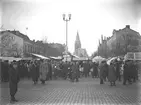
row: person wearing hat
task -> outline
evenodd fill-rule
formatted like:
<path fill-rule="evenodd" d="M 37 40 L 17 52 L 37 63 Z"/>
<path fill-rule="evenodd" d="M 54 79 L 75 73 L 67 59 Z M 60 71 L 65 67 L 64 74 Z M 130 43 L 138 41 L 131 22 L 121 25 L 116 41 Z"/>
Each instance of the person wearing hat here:
<path fill-rule="evenodd" d="M 113 62 L 111 62 L 109 66 L 108 73 L 108 79 L 110 83 L 110 86 L 116 86 L 115 82 L 117 78 L 116 77 L 116 68 Z"/>
<path fill-rule="evenodd" d="M 19 77 L 18 69 L 17 64 L 16 60 L 15 62 L 14 60 L 11 66 L 10 65 L 9 74 L 9 82 L 10 94 L 11 98 L 10 102 L 13 103 L 13 102 L 17 102 L 16 98 L 15 100 L 15 95 L 18 89 L 18 83 L 20 78 Z"/>
<path fill-rule="evenodd" d="M 37 84 L 38 80 L 38 71 L 34 60 L 31 65 L 31 70 L 30 70 L 33 83 L 35 84 L 33 85 Z"/>
<path fill-rule="evenodd" d="M 106 61 L 104 59 L 99 66 L 100 72 L 99 71 L 100 79 L 100 84 L 104 84 L 104 79 L 105 73 L 104 75 L 105 72 L 103 71 L 107 71 L 104 69 L 108 69 L 104 66 L 106 65 Z"/>
<path fill-rule="evenodd" d="M 128 83 L 132 83 L 130 81 L 130 73 L 131 69 L 132 69 L 130 65 L 131 65 L 131 61 L 130 60 L 126 60 L 124 65 L 123 78 L 123 85 L 126 85 L 126 81 L 128 81 Z"/>
<path fill-rule="evenodd" d="M 47 80 L 48 66 L 47 62 L 46 62 L 42 60 L 39 68 L 40 78 L 41 83 L 44 84 L 45 84 L 46 79 Z"/>

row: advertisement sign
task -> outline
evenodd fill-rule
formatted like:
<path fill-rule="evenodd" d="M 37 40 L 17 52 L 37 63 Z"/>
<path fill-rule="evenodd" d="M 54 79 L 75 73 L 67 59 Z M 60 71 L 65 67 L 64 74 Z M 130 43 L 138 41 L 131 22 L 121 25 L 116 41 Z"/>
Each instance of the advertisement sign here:
<path fill-rule="evenodd" d="M 139 53 L 134 53 L 135 59 L 136 60 L 141 60 L 141 52 L 137 52 Z"/>
<path fill-rule="evenodd" d="M 125 57 L 126 60 L 141 60 L 141 52 L 136 52 L 134 53 L 130 52 L 126 54 Z"/>

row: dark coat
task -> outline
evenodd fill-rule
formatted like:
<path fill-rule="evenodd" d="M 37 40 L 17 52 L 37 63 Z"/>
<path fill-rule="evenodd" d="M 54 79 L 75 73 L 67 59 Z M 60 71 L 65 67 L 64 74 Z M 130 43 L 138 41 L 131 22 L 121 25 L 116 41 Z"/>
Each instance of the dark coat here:
<path fill-rule="evenodd" d="M 38 71 L 36 65 L 32 64 L 31 69 L 31 76 L 33 81 L 37 81 L 38 79 L 38 75 L 39 77 Z"/>
<path fill-rule="evenodd" d="M 92 67 L 93 69 L 92 74 L 95 76 L 99 75 L 98 74 L 98 68 L 96 64 L 93 64 Z"/>
<path fill-rule="evenodd" d="M 115 69 L 114 65 L 110 65 L 109 67 L 108 74 L 108 78 L 109 82 L 115 82 L 116 80 L 116 67 Z"/>
<path fill-rule="evenodd" d="M 68 70 L 69 64 L 64 64 L 63 67 L 63 71 L 64 73 L 68 73 Z"/>
<path fill-rule="evenodd" d="M 10 91 L 10 95 L 13 96 L 16 94 L 17 90 L 17 85 L 20 79 L 19 80 L 19 76 L 18 69 L 16 69 L 11 66 L 10 65 L 9 76 L 9 85 Z"/>
<path fill-rule="evenodd" d="M 19 81 L 20 80 L 19 75 L 18 69 L 16 69 L 11 66 L 10 65 L 9 74 L 9 82 L 12 83 L 17 84 Z"/>
<path fill-rule="evenodd" d="M 105 64 L 103 63 L 102 62 L 99 66 L 100 71 L 99 74 L 100 78 L 103 79 L 104 79 L 105 75 L 106 74 L 104 74 L 106 70 L 105 71 L 106 67 L 105 69 Z"/>
<path fill-rule="evenodd" d="M 75 65 L 72 65 L 72 76 L 74 77 L 79 76 L 79 66 L 77 64 L 73 64 Z"/>
<path fill-rule="evenodd" d="M 88 63 L 84 63 L 83 65 L 84 69 L 84 72 L 87 73 L 89 71 L 90 67 L 90 65 Z"/>
<path fill-rule="evenodd" d="M 117 62 L 116 65 L 116 75 L 119 76 L 120 74 L 120 62 Z"/>
<path fill-rule="evenodd" d="M 126 62 L 124 65 L 124 69 L 123 74 L 124 79 L 127 79 L 131 74 L 131 63 L 130 62 Z"/>

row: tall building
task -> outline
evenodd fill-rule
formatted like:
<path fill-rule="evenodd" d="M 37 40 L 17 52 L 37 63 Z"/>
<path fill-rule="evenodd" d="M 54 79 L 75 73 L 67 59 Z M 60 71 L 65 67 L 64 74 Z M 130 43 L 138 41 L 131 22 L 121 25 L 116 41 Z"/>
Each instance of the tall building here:
<path fill-rule="evenodd" d="M 78 50 L 76 49 L 81 48 L 81 43 L 78 31 L 77 34 L 75 44 L 75 50 Z"/>
<path fill-rule="evenodd" d="M 78 31 L 77 33 L 75 43 L 75 47 L 74 54 L 80 57 L 88 57 L 88 55 L 86 49 L 82 48 L 81 47 L 81 43 Z"/>

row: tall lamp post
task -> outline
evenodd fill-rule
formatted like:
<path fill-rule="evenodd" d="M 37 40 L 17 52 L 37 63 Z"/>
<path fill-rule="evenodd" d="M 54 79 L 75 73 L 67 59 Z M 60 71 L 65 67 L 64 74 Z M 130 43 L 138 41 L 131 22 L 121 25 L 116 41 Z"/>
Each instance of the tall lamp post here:
<path fill-rule="evenodd" d="M 71 19 L 71 14 L 68 14 L 68 18 L 66 18 L 66 14 L 63 14 L 63 19 L 66 23 L 66 54 L 68 51 L 68 21 L 72 20 Z"/>

